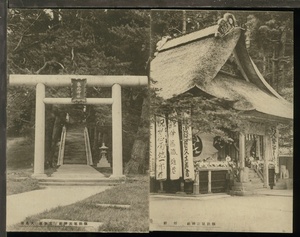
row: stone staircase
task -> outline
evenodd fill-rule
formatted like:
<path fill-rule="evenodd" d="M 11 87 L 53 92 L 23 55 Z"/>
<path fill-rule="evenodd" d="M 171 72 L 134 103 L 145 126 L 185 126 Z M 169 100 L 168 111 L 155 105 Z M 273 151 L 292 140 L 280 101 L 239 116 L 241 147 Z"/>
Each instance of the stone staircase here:
<path fill-rule="evenodd" d="M 250 182 L 251 182 L 253 189 L 262 189 L 263 187 L 263 182 L 258 175 L 254 169 L 250 168 L 249 167 L 249 171 L 248 175 L 249 175 L 248 177 Z"/>
<path fill-rule="evenodd" d="M 39 187 L 53 187 L 76 186 L 112 186 L 117 185 L 125 181 L 123 180 L 111 179 L 106 177 L 91 166 L 87 164 L 87 159 L 85 143 L 84 132 L 84 124 L 70 124 L 67 128 L 64 153 L 63 164 L 59 166 L 57 170 L 49 177 L 39 179 Z"/>
<path fill-rule="evenodd" d="M 39 183 L 40 187 L 44 187 L 73 186 L 114 186 L 119 184 L 125 180 L 109 179 L 92 167 L 88 165 L 72 164 L 66 164 L 68 165 L 63 165 L 58 168 L 56 172 L 53 173 L 50 177 L 39 179 Z"/>
<path fill-rule="evenodd" d="M 85 146 L 84 133 L 84 125 L 80 124 L 70 124 L 67 128 L 65 144 L 65 149 L 64 153 L 63 164 L 87 164 L 86 150 Z"/>

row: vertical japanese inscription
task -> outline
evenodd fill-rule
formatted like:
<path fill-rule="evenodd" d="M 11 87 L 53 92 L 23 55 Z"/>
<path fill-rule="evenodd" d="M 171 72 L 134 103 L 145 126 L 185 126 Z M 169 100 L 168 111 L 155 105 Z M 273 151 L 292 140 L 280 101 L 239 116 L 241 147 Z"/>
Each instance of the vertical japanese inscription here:
<path fill-rule="evenodd" d="M 166 148 L 167 130 L 166 121 L 165 117 L 157 116 L 156 117 L 156 180 L 166 180 L 167 178 L 167 152 Z"/>
<path fill-rule="evenodd" d="M 177 113 L 175 112 L 171 115 L 171 119 L 168 119 L 168 147 L 170 159 L 170 179 L 172 180 L 176 180 L 182 177 L 182 168 L 180 144 L 179 133 L 178 123 L 177 118 L 176 119 Z"/>
<path fill-rule="evenodd" d="M 75 103 L 86 103 L 86 79 L 71 79 L 72 85 L 71 83 L 72 95 L 72 102 Z"/>
<path fill-rule="evenodd" d="M 149 152 L 149 169 L 150 177 L 155 177 L 155 165 L 156 143 L 155 124 L 153 116 L 150 120 L 150 131 Z"/>
<path fill-rule="evenodd" d="M 194 179 L 194 173 L 193 154 L 192 135 L 192 131 L 190 119 L 190 115 L 186 113 L 183 113 L 182 130 L 182 146 L 183 152 L 182 150 L 183 156 L 183 161 L 184 175 L 184 179 L 189 181 L 193 181 Z"/>

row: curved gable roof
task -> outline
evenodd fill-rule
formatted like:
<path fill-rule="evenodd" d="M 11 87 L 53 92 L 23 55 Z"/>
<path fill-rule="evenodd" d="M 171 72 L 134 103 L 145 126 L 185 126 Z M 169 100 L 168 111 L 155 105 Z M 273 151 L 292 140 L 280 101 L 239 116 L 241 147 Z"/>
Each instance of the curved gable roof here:
<path fill-rule="evenodd" d="M 266 114 L 283 118 L 293 119 L 293 108 L 292 104 L 283 99 L 264 79 L 251 59 L 245 45 L 245 40 L 241 28 L 235 27 L 225 36 L 220 38 L 214 37 L 217 26 L 213 26 L 203 30 L 189 34 L 167 41 L 160 49 L 156 57 L 152 60 L 150 68 L 150 77 L 154 82 L 151 86 L 158 89 L 157 94 L 164 99 L 168 99 L 186 92 L 191 89 L 196 87 L 205 92 L 213 96 L 230 100 L 235 101 L 233 108 L 246 111 L 254 110 Z M 232 53 L 233 53 L 246 78 L 237 79 L 229 76 L 225 76 L 220 70 Z"/>
<path fill-rule="evenodd" d="M 200 40 L 190 42 L 158 53 L 158 55 L 152 60 L 150 68 L 150 76 L 155 82 L 154 87 L 160 89 L 157 94 L 163 98 L 167 99 L 185 92 L 196 84 L 199 85 L 207 83 L 213 79 L 230 56 L 237 43 L 241 33 L 241 28 L 237 28 L 224 38 L 206 37 Z M 184 37 L 188 40 L 187 36 Z"/>

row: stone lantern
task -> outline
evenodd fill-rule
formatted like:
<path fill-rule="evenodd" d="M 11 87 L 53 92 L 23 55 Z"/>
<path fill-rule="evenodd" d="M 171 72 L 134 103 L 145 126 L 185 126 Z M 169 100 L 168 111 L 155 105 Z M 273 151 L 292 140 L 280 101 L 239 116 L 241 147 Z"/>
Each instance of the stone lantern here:
<path fill-rule="evenodd" d="M 97 162 L 97 167 L 110 168 L 110 164 L 107 159 L 107 151 L 108 147 L 105 146 L 105 143 L 102 143 L 102 146 L 99 148 L 100 152 L 100 158 L 98 164 Z"/>

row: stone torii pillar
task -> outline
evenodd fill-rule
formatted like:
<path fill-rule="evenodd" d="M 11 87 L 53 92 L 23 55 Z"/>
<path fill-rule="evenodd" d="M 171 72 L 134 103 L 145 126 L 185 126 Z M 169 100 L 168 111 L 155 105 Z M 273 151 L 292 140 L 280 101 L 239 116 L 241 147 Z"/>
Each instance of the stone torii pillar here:
<path fill-rule="evenodd" d="M 113 149 L 112 153 L 113 157 L 113 173 L 111 177 L 112 178 L 122 178 L 123 176 L 122 149 L 117 149 L 123 147 L 122 144 L 122 134 L 121 137 L 122 131 L 122 111 L 121 90 L 121 86 L 118 84 L 114 84 L 112 87 L 112 96 L 113 100 L 112 109 L 112 139 Z"/>
<path fill-rule="evenodd" d="M 43 99 L 44 101 L 45 95 L 45 85 L 39 82 L 36 86 L 36 98 L 35 119 L 35 136 L 34 157 L 34 172 L 32 176 L 36 178 L 41 178 L 46 177 L 46 174 L 44 174 L 45 152 L 45 105 Z"/>
<path fill-rule="evenodd" d="M 18 75 L 14 74 L 9 76 L 9 84 L 11 85 L 36 86 L 36 94 L 35 139 L 34 164 L 34 172 L 33 177 L 38 178 L 42 178 L 46 176 L 44 172 L 45 152 L 45 104 L 73 104 L 71 98 L 45 98 L 45 86 L 54 86 L 59 87 L 66 86 L 70 86 L 72 78 L 87 79 L 87 86 L 91 86 L 112 87 L 112 98 L 86 98 L 86 104 L 112 104 L 112 135 L 113 165 L 111 178 L 115 178 L 118 179 L 124 177 L 123 173 L 122 140 L 122 113 L 121 86 L 148 86 L 148 80 L 147 76 L 102 76 L 80 75 Z"/>

